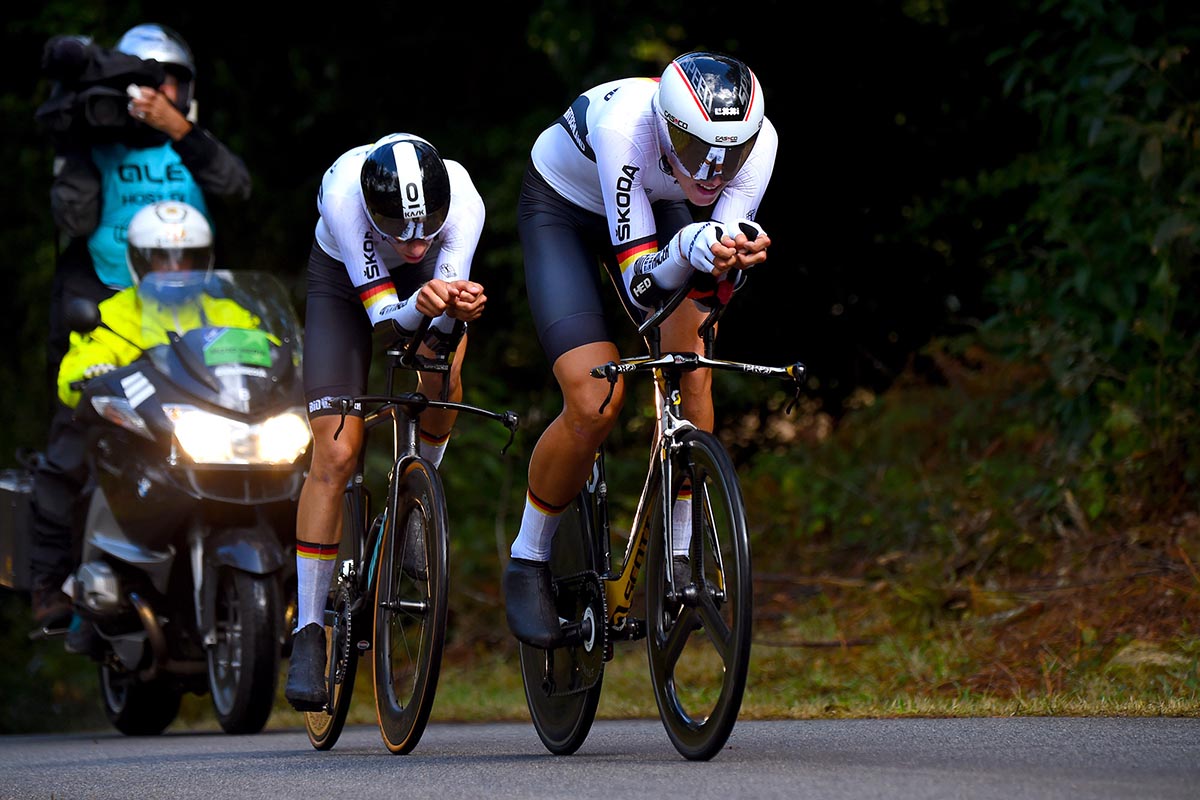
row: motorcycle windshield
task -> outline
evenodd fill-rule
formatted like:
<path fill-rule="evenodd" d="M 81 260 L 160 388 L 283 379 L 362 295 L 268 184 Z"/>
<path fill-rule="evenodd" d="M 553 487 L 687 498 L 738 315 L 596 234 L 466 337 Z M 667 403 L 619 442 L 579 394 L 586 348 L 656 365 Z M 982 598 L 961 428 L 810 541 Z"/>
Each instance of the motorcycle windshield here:
<path fill-rule="evenodd" d="M 159 369 L 171 377 L 177 386 L 205 403 L 249 416 L 282 406 L 303 403 L 300 377 L 302 345 L 300 324 L 287 291 L 276 277 L 266 272 L 217 270 L 208 272 L 157 272 L 146 275 L 137 286 L 143 342 Z"/>

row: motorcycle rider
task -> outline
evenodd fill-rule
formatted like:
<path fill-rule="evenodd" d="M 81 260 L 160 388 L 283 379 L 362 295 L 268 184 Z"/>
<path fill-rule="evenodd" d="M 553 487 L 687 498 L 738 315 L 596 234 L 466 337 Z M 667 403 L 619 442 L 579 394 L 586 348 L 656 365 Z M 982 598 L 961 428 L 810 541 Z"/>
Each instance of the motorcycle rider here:
<path fill-rule="evenodd" d="M 214 265 L 213 231 L 201 210 L 184 202 L 163 201 L 143 207 L 129 222 L 126 258 L 132 285 L 98 304 L 101 325 L 87 333 L 70 333 L 70 346 L 58 370 L 58 397 L 65 406 L 74 410 L 80 399 L 79 383 L 133 362 L 147 348 L 167 342 L 167 330 L 182 333 L 205 324 L 255 329 L 259 319 L 231 299 L 210 297 L 203 289 Z M 94 639 L 92 627 L 75 614 L 68 629 L 66 647 L 70 652 L 87 653 Z M 152 272 L 159 274 L 149 282 L 144 279 Z"/>

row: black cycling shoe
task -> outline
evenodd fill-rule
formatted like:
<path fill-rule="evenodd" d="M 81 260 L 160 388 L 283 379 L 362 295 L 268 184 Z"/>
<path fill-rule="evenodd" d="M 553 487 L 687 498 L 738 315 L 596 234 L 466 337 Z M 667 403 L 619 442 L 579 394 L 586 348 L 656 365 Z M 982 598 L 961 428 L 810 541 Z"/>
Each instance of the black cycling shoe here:
<path fill-rule="evenodd" d="M 548 650 L 563 641 L 560 619 L 556 610 L 552 580 L 548 562 L 536 561 L 512 557 L 503 577 L 507 623 L 514 636 L 520 641 L 532 646 Z"/>
<path fill-rule="evenodd" d="M 425 550 L 424 526 L 422 524 L 423 517 L 418 513 L 414 512 L 408 518 L 401 562 L 402 571 L 411 578 L 424 581 L 427 577 L 427 564 Z"/>
<path fill-rule="evenodd" d="M 324 627 L 316 623 L 309 623 L 294 636 L 285 691 L 285 697 L 296 711 L 323 711 L 327 705 L 328 695 L 325 673 L 326 667 L 326 633 Z"/>

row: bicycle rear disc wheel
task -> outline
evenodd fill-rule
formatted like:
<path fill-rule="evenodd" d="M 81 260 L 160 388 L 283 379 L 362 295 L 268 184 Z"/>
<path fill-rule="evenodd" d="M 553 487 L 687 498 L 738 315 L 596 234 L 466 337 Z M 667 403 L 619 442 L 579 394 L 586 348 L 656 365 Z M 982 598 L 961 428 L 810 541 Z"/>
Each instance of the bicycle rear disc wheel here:
<path fill-rule="evenodd" d="M 547 650 L 519 643 L 522 679 L 527 703 L 536 732 L 546 748 L 555 755 L 568 755 L 577 751 L 587 737 L 594 721 L 603 682 L 602 663 L 599 676 L 590 688 L 570 694 L 551 694 L 552 689 L 547 684 L 547 671 L 554 683 L 567 686 L 572 676 L 563 672 L 571 670 L 575 661 L 569 647 Z M 550 563 L 552 575 L 556 578 L 596 570 L 591 542 L 590 499 L 585 490 L 563 514 L 553 540 Z M 601 618 L 597 624 L 607 624 Z"/>
<path fill-rule="evenodd" d="M 660 716 L 672 743 L 682 755 L 691 760 L 709 760 L 721 750 L 731 733 L 740 709 L 749 666 L 752 628 L 752 581 L 751 558 L 743 499 L 733 463 L 717 438 L 704 431 L 691 431 L 683 438 L 683 447 L 672 457 L 674 470 L 671 498 L 677 498 L 690 477 L 693 530 L 687 565 L 674 563 L 669 549 L 670 531 L 664 538 L 661 499 L 654 502 L 648 522 L 651 526 L 647 567 L 647 647 L 652 684 Z M 668 570 L 679 570 L 676 591 L 684 596 L 668 600 Z"/>
<path fill-rule="evenodd" d="M 445 639 L 448 586 L 448 522 L 445 497 L 440 477 L 431 463 L 420 458 L 409 462 L 389 499 L 389 521 L 381 544 L 376 593 L 373 657 L 374 687 L 378 722 L 385 745 L 393 754 L 407 754 L 417 745 L 428 721 L 437 686 Z M 424 576 L 411 566 L 405 567 L 405 549 L 416 538 L 423 540 L 425 556 Z"/>

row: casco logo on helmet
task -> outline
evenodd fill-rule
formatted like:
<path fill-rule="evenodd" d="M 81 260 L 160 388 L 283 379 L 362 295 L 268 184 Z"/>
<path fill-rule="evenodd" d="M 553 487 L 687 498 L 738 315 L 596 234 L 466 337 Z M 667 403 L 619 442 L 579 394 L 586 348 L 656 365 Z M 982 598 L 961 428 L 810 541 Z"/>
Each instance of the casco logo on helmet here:
<path fill-rule="evenodd" d="M 668 111 L 664 109 L 663 111 L 663 115 L 668 122 L 684 130 L 688 130 L 688 124 L 684 121 L 677 118 Z"/>
<path fill-rule="evenodd" d="M 739 141 L 739 137 L 730 135 L 725 135 L 721 136 L 716 136 L 716 144 L 735 144 Z"/>

